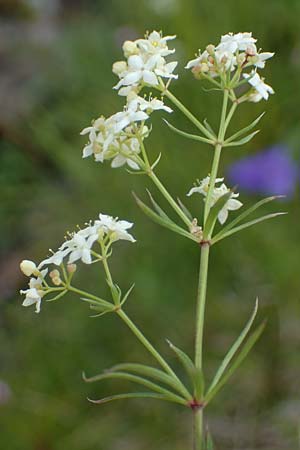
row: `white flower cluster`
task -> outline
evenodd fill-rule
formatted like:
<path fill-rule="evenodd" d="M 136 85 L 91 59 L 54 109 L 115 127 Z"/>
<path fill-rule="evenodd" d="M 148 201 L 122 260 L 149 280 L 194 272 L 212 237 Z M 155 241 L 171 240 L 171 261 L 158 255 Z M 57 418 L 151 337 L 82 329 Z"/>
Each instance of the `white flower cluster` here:
<path fill-rule="evenodd" d="M 222 209 L 218 212 L 218 219 L 221 224 L 225 223 L 228 217 L 228 211 L 238 210 L 242 205 L 240 201 L 235 199 L 240 195 L 237 193 L 232 193 L 231 196 Z M 212 207 L 217 201 L 217 200 L 230 191 L 230 189 L 223 182 L 224 178 L 217 178 L 215 183 L 222 183 L 220 186 L 215 186 L 212 195 Z M 199 193 L 206 197 L 209 189 L 210 177 L 211 176 L 207 176 L 207 177 L 200 181 L 198 186 L 191 188 L 187 195 L 190 196 L 194 193 Z"/>
<path fill-rule="evenodd" d="M 166 62 L 165 58 L 176 51 L 168 48 L 168 41 L 175 39 L 176 36 L 167 36 L 163 37 L 161 33 L 154 31 L 149 34 L 146 34 L 145 38 L 134 41 L 125 41 L 123 45 L 124 56 L 128 61 L 120 61 L 114 64 L 113 68 L 113 72 L 118 75 L 120 80 L 114 88 L 119 90 L 119 95 L 123 95 L 127 96 L 131 91 L 138 92 L 145 86 L 153 86 L 155 87 L 159 85 L 159 77 L 170 79 L 178 77 L 173 74 L 178 62 Z"/>
<path fill-rule="evenodd" d="M 230 33 L 221 37 L 220 43 L 216 46 L 210 44 L 203 53 L 199 52 L 199 55 L 194 59 L 188 62 L 186 69 L 192 69 L 192 71 L 197 78 L 201 78 L 201 75 L 206 75 L 213 78 L 218 77 L 223 77 L 226 73 L 231 72 L 237 69 L 240 73 L 245 69 L 252 68 L 251 73 L 244 73 L 243 76 L 249 82 L 252 87 L 247 100 L 257 102 L 263 99 L 267 100 L 270 94 L 274 93 L 273 89 L 268 85 L 264 83 L 264 79 L 260 77 L 256 71 L 264 68 L 267 60 L 273 57 L 274 53 L 268 52 L 262 52 L 258 50 L 256 44 L 257 40 L 252 37 L 252 33 L 245 32 L 234 34 Z M 238 76 L 237 82 L 240 80 Z"/>
<path fill-rule="evenodd" d="M 28 290 L 21 290 L 20 293 L 25 295 L 25 299 L 22 306 L 28 306 L 36 304 L 36 312 L 40 311 L 41 298 L 46 294 L 49 287 L 44 280 L 48 272 L 48 268 L 42 270 L 43 267 L 52 265 L 59 266 L 63 263 L 66 257 L 67 268 L 72 272 L 76 269 L 75 262 L 79 260 L 86 264 L 90 264 L 94 261 L 92 257 L 93 253 L 92 246 L 97 241 L 105 241 L 110 244 L 119 240 L 126 240 L 131 242 L 135 242 L 134 237 L 126 231 L 133 226 L 133 223 L 106 215 L 100 214 L 98 219 L 92 222 L 87 223 L 85 228 L 73 233 L 69 234 L 69 238 L 60 246 L 56 252 L 52 252 L 52 255 L 44 260 L 37 266 L 34 262 L 27 260 L 23 260 L 20 265 L 20 269 L 26 276 L 30 277 L 29 286 Z M 53 284 L 58 286 L 62 283 L 58 271 L 54 270 L 49 274 Z"/>
<path fill-rule="evenodd" d="M 121 79 L 114 88 L 119 90 L 119 95 L 126 96 L 126 104 L 123 111 L 117 113 L 106 119 L 102 116 L 93 122 L 92 126 L 82 129 L 81 135 L 89 134 L 89 141 L 83 150 L 83 158 L 94 155 L 95 161 L 100 162 L 107 160 L 112 160 L 112 168 L 120 167 L 127 163 L 130 168 L 137 170 L 139 166 L 137 155 L 141 152 L 140 143 L 149 133 L 149 129 L 144 123 L 153 111 L 162 110 L 171 113 L 172 109 L 165 105 L 162 100 L 150 96 L 148 99 L 138 95 L 144 86 L 152 86 L 157 87 L 159 83 L 159 77 L 172 78 L 178 78 L 173 72 L 178 62 L 167 63 L 164 58 L 176 50 L 170 50 L 167 45 L 168 40 L 175 38 L 175 36 L 163 37 L 161 33 L 154 31 L 143 39 L 139 39 L 135 41 L 125 41 L 123 48 L 126 61 L 119 61 L 113 64 L 113 71 Z"/>

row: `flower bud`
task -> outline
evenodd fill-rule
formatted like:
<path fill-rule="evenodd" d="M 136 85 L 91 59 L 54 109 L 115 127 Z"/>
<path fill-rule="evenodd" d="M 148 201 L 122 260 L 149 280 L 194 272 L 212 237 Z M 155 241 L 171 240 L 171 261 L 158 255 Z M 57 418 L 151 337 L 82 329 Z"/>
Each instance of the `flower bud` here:
<path fill-rule="evenodd" d="M 60 286 L 62 283 L 62 279 L 61 281 L 60 277 L 54 277 L 53 276 L 52 281 L 55 286 Z"/>
<path fill-rule="evenodd" d="M 75 273 L 77 269 L 77 265 L 75 264 L 67 264 L 67 269 L 68 273 L 73 274 L 71 273 Z"/>
<path fill-rule="evenodd" d="M 126 61 L 118 61 L 114 63 L 112 67 L 112 70 L 114 74 L 119 75 L 123 73 L 127 69 L 127 65 Z"/>
<path fill-rule="evenodd" d="M 32 261 L 28 260 L 23 260 L 20 264 L 20 268 L 23 274 L 27 275 L 25 276 L 30 276 L 34 274 L 37 274 L 38 271 L 37 270 L 36 264 Z"/>
<path fill-rule="evenodd" d="M 215 51 L 215 46 L 211 44 L 209 44 L 206 48 L 206 49 L 209 54 L 209 55 L 213 56 Z"/>
<path fill-rule="evenodd" d="M 127 59 L 130 56 L 138 53 L 138 48 L 134 41 L 126 40 L 128 41 L 125 41 L 122 48 L 123 48 L 124 55 Z"/>
<path fill-rule="evenodd" d="M 61 280 L 59 271 L 56 269 L 49 273 L 49 277 L 51 278 L 53 284 L 57 286 L 61 285 L 62 284 L 62 280 Z"/>

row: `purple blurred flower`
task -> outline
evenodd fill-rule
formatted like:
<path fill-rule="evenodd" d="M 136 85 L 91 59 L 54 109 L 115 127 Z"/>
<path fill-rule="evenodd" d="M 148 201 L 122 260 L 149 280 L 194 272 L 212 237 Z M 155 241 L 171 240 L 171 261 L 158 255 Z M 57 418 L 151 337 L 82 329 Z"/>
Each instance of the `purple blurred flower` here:
<path fill-rule="evenodd" d="M 231 165 L 228 171 L 228 177 L 232 185 L 238 185 L 239 189 L 248 192 L 269 195 L 282 195 L 291 196 L 295 190 L 298 176 L 296 162 L 290 157 L 289 150 L 286 146 L 278 145 L 262 151 L 252 156 L 246 157 Z"/>

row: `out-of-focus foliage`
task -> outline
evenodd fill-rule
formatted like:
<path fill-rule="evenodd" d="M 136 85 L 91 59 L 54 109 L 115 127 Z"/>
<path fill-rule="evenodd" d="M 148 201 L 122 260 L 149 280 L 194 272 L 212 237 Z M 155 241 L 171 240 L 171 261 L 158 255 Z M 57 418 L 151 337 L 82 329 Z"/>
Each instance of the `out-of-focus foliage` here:
<path fill-rule="evenodd" d="M 194 0 L 66 1 L 60 2 L 3 2 L 0 29 L 3 72 L 0 79 L 0 90 L 3 100 L 0 115 L 0 183 L 1 201 L 0 224 L 0 263 L 1 313 L 0 320 L 1 366 L 0 405 L 1 447 L 11 450 L 43 450 L 146 449 L 183 450 L 189 440 L 190 412 L 150 401 L 132 401 L 100 406 L 89 405 L 85 397 L 97 398 L 106 393 L 135 387 L 111 382 L 86 387 L 81 378 L 81 370 L 94 374 L 120 361 L 149 361 L 148 356 L 115 316 L 90 320 L 88 307 L 71 297 L 44 306 L 39 317 L 30 309 L 24 309 L 16 292 L 27 281 L 18 273 L 18 262 L 26 256 L 37 261 L 46 255 L 49 246 L 55 248 L 66 231 L 102 212 L 135 221 L 136 245 L 118 244 L 112 267 L 117 281 L 125 289 L 135 280 L 136 286 L 127 307 L 134 318 L 173 364 L 177 365 L 165 342 L 165 337 L 192 353 L 196 282 L 199 251 L 195 246 L 148 221 L 137 208 L 131 195 L 133 189 L 141 196 L 149 184 L 146 179 L 80 158 L 84 141 L 78 132 L 100 114 L 110 114 L 121 108 L 123 102 L 111 88 L 116 81 L 111 72 L 111 64 L 121 57 L 121 44 L 124 39 L 139 36 L 147 29 L 163 29 L 166 34 L 176 33 L 180 77 L 172 88 L 200 118 L 208 117 L 217 124 L 220 99 L 219 93 L 208 93 L 182 68 L 195 51 L 229 31 L 251 31 L 265 50 L 276 51 L 276 57 L 268 65 L 266 77 L 277 93 L 266 103 L 244 105 L 233 121 L 233 127 L 245 126 L 263 111 L 268 111 L 261 124 L 262 132 L 244 149 L 224 150 L 222 166 L 224 170 L 234 159 L 281 142 L 290 145 L 295 161 L 299 166 L 300 40 L 299 24 L 300 6 L 299 0 L 234 1 Z M 261 317 L 269 317 L 266 332 L 249 359 L 208 412 L 218 449 L 297 449 L 297 435 L 300 424 L 299 367 L 299 197 L 297 193 L 281 205 L 290 214 L 271 223 L 266 223 L 225 241 L 213 250 L 209 278 L 207 324 L 205 338 L 208 377 L 212 375 L 214 368 L 244 324 L 256 296 L 260 297 Z M 176 136 L 156 116 L 148 147 L 153 158 L 162 151 L 162 158 L 158 170 L 171 192 L 183 198 L 194 180 L 207 174 L 212 154 L 208 148 Z M 92 291 L 107 294 L 103 276 L 94 268 L 78 273 L 78 280 Z M 190 127 L 176 111 L 171 120 L 177 127 Z M 185 201 L 195 212 L 203 206 L 196 197 Z M 256 197 L 243 198 L 244 203 L 256 202 Z"/>

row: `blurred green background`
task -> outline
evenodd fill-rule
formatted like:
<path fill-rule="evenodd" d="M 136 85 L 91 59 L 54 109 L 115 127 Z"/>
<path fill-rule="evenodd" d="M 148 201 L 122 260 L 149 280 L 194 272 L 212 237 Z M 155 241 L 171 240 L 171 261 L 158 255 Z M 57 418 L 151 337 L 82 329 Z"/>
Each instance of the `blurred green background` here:
<path fill-rule="evenodd" d="M 35 315 L 33 308 L 23 309 L 18 291 L 27 283 L 18 268 L 19 261 L 26 257 L 38 261 L 46 256 L 49 246 L 56 248 L 66 231 L 102 212 L 133 221 L 137 244 L 118 243 L 111 263 L 115 278 L 124 290 L 135 281 L 136 287 L 127 307 L 129 313 L 176 368 L 177 363 L 167 346 L 165 337 L 192 354 L 195 298 L 199 252 L 196 247 L 152 223 L 138 209 L 131 195 L 132 189 L 144 198 L 148 180 L 80 157 L 85 138 L 79 136 L 80 130 L 101 114 L 108 115 L 122 108 L 122 101 L 111 88 L 116 81 L 111 72 L 111 63 L 121 58 L 121 41 L 143 35 L 145 30 L 162 29 L 165 34 L 177 34 L 176 46 L 180 77 L 172 89 L 201 118 L 207 117 L 217 124 L 220 105 L 220 93 L 206 93 L 183 67 L 198 49 L 229 31 L 252 31 L 264 50 L 277 52 L 264 74 L 277 93 L 266 103 L 243 105 L 234 120 L 234 128 L 243 127 L 264 110 L 268 111 L 261 124 L 262 132 L 244 148 L 224 152 L 222 164 L 224 168 L 237 158 L 279 142 L 290 145 L 295 163 L 299 164 L 300 136 L 299 120 L 300 88 L 300 0 L 217 1 L 213 0 L 55 0 L 1 0 L 0 5 L 1 102 L 0 119 L 0 193 L 1 197 L 0 240 L 0 448 L 11 450 L 183 450 L 191 448 L 191 413 L 175 406 L 149 401 L 125 401 L 102 406 L 91 405 L 86 399 L 136 388 L 119 382 L 85 385 L 81 378 L 81 370 L 93 375 L 118 362 L 153 362 L 117 317 L 109 315 L 102 319 L 91 319 L 87 306 L 71 296 L 60 301 L 43 305 L 41 315 Z M 299 447 L 300 418 L 299 245 L 299 195 L 298 191 L 281 206 L 290 214 L 273 222 L 267 222 L 227 240 L 213 250 L 209 275 L 208 304 L 205 340 L 206 374 L 211 376 L 222 356 L 247 319 L 256 295 L 261 301 L 260 318 L 268 317 L 267 330 L 250 357 L 206 412 L 217 449 L 294 450 Z M 162 152 L 158 173 L 173 194 L 183 198 L 195 179 L 207 175 L 212 155 L 205 145 L 194 144 L 172 134 L 155 114 L 153 131 L 147 143 L 152 159 Z M 90 290 L 105 295 L 108 290 L 96 267 L 81 267 L 76 280 Z M 189 123 L 176 111 L 171 120 L 179 127 L 188 129 Z M 199 196 L 185 201 L 195 212 L 199 206 Z M 242 195 L 245 204 L 254 203 L 259 197 Z"/>

